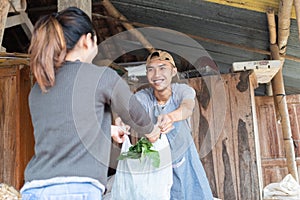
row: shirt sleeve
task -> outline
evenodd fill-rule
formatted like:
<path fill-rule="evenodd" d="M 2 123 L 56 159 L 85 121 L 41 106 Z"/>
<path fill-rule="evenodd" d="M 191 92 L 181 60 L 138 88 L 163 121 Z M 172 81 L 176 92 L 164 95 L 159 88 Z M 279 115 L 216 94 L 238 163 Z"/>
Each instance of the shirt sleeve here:
<path fill-rule="evenodd" d="M 105 73 L 103 83 L 102 88 L 108 93 L 107 98 L 108 103 L 111 105 L 112 111 L 118 114 L 121 118 L 124 123 L 127 124 L 140 135 L 148 134 L 153 130 L 154 126 L 149 116 L 141 104 L 130 90 L 128 85 L 116 72 L 108 68 Z"/>
<path fill-rule="evenodd" d="M 186 84 L 175 84 L 173 89 L 174 95 L 179 102 L 181 102 L 185 99 L 190 99 L 194 100 L 196 95 L 195 90 L 190 86 Z"/>

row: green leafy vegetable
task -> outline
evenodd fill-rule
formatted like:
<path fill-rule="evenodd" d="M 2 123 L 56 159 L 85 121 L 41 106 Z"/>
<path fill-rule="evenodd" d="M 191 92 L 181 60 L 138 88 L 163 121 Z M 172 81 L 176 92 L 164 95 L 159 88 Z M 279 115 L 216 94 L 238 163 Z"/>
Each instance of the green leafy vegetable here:
<path fill-rule="evenodd" d="M 119 160 L 130 159 L 142 159 L 147 156 L 152 160 L 152 166 L 158 168 L 160 164 L 160 161 L 159 152 L 150 148 L 154 147 L 153 146 L 153 144 L 147 139 L 143 137 L 135 144 L 136 145 L 131 146 L 127 152 L 122 152 L 120 155 L 117 159 Z"/>

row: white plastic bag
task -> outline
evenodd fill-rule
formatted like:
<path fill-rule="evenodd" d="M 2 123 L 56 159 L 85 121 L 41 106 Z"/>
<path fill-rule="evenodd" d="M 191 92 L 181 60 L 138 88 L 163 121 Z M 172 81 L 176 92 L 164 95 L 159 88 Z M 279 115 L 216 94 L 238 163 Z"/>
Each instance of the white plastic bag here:
<path fill-rule="evenodd" d="M 160 139 L 153 143 L 153 149 L 159 151 L 160 159 L 160 164 L 159 168 L 152 167 L 152 162 L 150 158 L 146 157 L 141 160 L 137 159 L 130 159 L 120 160 L 118 164 L 114 182 L 111 193 L 111 200 L 142 200 L 170 200 L 170 192 L 173 181 L 172 176 L 172 162 L 170 149 L 168 141 L 166 135 L 162 135 Z M 127 137 L 122 147 L 122 152 L 127 152 L 131 144 L 129 138 Z"/>
<path fill-rule="evenodd" d="M 266 186 L 263 191 L 264 193 L 264 199 L 272 199 L 291 200 L 299 200 L 300 198 L 300 186 L 297 182 L 292 176 L 291 174 L 288 174 L 281 182 L 277 183 L 272 183 Z"/>

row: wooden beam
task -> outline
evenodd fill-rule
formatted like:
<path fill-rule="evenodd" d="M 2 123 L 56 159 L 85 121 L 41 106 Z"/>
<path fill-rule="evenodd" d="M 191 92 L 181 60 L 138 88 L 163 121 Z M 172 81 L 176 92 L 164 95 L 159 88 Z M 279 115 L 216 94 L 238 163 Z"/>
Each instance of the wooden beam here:
<path fill-rule="evenodd" d="M 9 1 L 7 0 L 0 0 L 0 14 L 1 12 L 0 17 L 0 47 L 2 46 L 2 42 L 5 28 L 7 17 L 8 12 L 10 7 Z"/>
<path fill-rule="evenodd" d="M 23 19 L 23 23 L 21 25 L 24 31 L 28 38 L 31 38 L 32 32 L 33 34 L 33 29 L 34 29 L 33 25 L 26 12 L 22 11 L 21 10 L 20 14 Z"/>
<path fill-rule="evenodd" d="M 259 61 L 255 61 L 239 62 L 235 62 L 232 64 L 232 68 L 234 72 L 239 71 L 244 71 L 249 70 L 253 71 L 255 75 L 258 82 L 259 83 L 261 84 L 270 82 L 274 76 L 275 76 L 282 65 L 282 62 L 279 60 L 261 60 Z"/>
<path fill-rule="evenodd" d="M 196 40 L 202 41 L 219 45 L 226 46 L 233 48 L 240 49 L 246 51 L 264 55 L 271 55 L 271 52 L 266 50 L 255 48 L 244 45 L 237 44 L 230 42 L 213 39 L 207 38 L 197 35 L 190 34 L 182 32 L 183 33 L 188 36 Z M 96 17 L 106 19 L 112 19 L 121 23 L 127 23 L 137 27 L 153 27 L 152 25 L 144 24 L 145 23 L 134 22 L 126 20 L 118 19 L 114 17 L 106 16 L 100 14 L 94 13 L 93 12 L 93 17 Z M 300 62 L 300 57 L 297 57 L 289 55 L 282 55 L 283 58 L 293 61 L 298 62 Z"/>
<path fill-rule="evenodd" d="M 272 85 L 274 101 L 275 104 L 278 109 L 279 119 L 281 122 L 284 141 L 285 154 L 286 154 L 288 172 L 294 177 L 297 183 L 299 179 L 298 177 L 297 166 L 296 162 L 294 146 L 293 142 L 291 129 L 289 116 L 287 104 L 285 91 L 282 70 L 282 65 L 278 72 L 274 77 L 272 81 Z M 272 38 L 270 42 L 271 55 L 272 59 L 280 60 L 284 60 L 279 53 L 279 46 L 275 43 L 274 39 L 277 35 L 269 37 Z M 268 24 L 275 24 L 275 18 L 274 13 L 268 11 Z M 276 30 L 275 32 L 273 27 L 269 32 L 272 34 L 276 34 Z M 269 28 L 274 26 L 269 26 Z"/>
<path fill-rule="evenodd" d="M 25 11 L 20 11 L 20 14 L 8 17 L 7 19 L 5 28 L 9 28 L 17 25 L 21 25 L 25 33 L 30 40 L 33 30 L 33 26 L 29 18 L 28 17 L 27 13 L 23 12 Z"/>
<path fill-rule="evenodd" d="M 276 15 L 278 13 L 279 3 L 279 1 L 277 0 L 229 0 L 206 0 L 204 1 L 230 6 L 254 11 L 261 12 L 265 13 L 270 8 L 274 10 Z M 291 18 L 295 19 L 296 18 L 296 14 L 294 8 L 292 11 Z"/>
<path fill-rule="evenodd" d="M 67 8 L 72 6 L 80 8 L 82 10 L 91 18 L 92 8 L 92 1 L 90 0 L 58 0 L 58 4 L 57 5 L 58 11 L 60 11 Z"/>
<path fill-rule="evenodd" d="M 23 23 L 23 19 L 22 19 L 21 15 L 15 15 L 13 16 L 7 17 L 5 28 L 9 28 L 20 24 Z"/>
<path fill-rule="evenodd" d="M 141 32 L 139 32 L 134 26 L 129 23 L 122 23 L 122 24 L 131 34 L 135 36 L 148 51 L 151 52 L 155 49 L 154 48 L 147 39 L 143 36 Z M 119 12 L 111 3 L 109 0 L 103 0 L 102 3 L 102 4 L 110 15 L 114 18 L 119 19 L 124 21 L 128 21 L 126 17 Z"/>

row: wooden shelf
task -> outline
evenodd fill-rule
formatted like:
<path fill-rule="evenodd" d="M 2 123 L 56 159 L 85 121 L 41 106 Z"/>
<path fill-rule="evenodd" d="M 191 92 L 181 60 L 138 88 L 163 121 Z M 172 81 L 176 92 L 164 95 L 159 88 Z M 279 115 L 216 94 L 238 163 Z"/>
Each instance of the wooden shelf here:
<path fill-rule="evenodd" d="M 232 68 L 234 72 L 244 71 L 248 70 L 252 70 L 255 73 L 258 83 L 269 83 L 279 70 L 282 64 L 283 63 L 279 60 L 262 60 L 260 61 L 238 62 L 234 62 Z"/>

